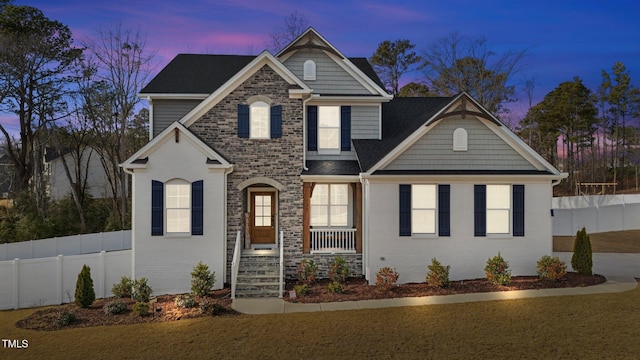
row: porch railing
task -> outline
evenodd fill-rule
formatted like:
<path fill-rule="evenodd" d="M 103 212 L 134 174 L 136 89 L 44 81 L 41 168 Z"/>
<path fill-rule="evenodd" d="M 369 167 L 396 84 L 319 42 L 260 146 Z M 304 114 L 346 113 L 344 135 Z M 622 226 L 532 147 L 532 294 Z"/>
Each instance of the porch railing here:
<path fill-rule="evenodd" d="M 235 299 L 235 295 L 239 266 L 241 255 L 241 232 L 238 230 L 237 234 L 235 246 L 231 266 L 231 299 Z"/>
<path fill-rule="evenodd" d="M 279 244 L 279 298 L 283 298 L 284 290 L 284 242 L 283 231 L 280 231 Z"/>
<path fill-rule="evenodd" d="M 356 253 L 356 229 L 310 229 L 310 253 Z"/>

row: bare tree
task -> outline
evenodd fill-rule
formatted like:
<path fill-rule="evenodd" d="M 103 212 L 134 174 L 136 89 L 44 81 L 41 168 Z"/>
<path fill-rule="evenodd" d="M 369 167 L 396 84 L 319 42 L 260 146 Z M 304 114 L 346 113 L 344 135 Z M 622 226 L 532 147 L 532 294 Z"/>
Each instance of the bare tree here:
<path fill-rule="evenodd" d="M 283 25 L 275 28 L 269 35 L 269 41 L 266 48 L 273 54 L 276 54 L 300 35 L 309 27 L 307 18 L 302 14 L 296 11 L 285 18 Z"/>
<path fill-rule="evenodd" d="M 84 44 L 90 52 L 92 56 L 86 68 L 89 73 L 94 72 L 97 82 L 88 95 L 99 97 L 101 101 L 90 100 L 92 118 L 96 123 L 94 127 L 100 146 L 102 160 L 114 193 L 114 201 L 119 204 L 118 216 L 121 227 L 126 224 L 127 214 L 127 181 L 126 174 L 119 166 L 132 152 L 126 145 L 127 126 L 134 115 L 135 108 L 142 100 L 136 95 L 149 78 L 153 64 L 154 54 L 146 51 L 146 38 L 139 30 L 125 29 L 120 24 L 112 28 L 98 31 L 98 37 L 96 41 L 86 40 Z"/>
<path fill-rule="evenodd" d="M 380 43 L 376 51 L 372 56 L 370 60 L 388 90 L 395 96 L 399 95 L 400 89 L 399 85 L 400 77 L 410 69 L 410 67 L 422 60 L 414 51 L 415 45 L 411 43 L 408 39 L 399 39 L 392 42 L 387 40 Z"/>
<path fill-rule="evenodd" d="M 512 83 L 513 78 L 522 68 L 522 61 L 528 50 L 514 51 L 507 51 L 501 54 L 494 52 L 485 38 L 468 38 L 457 33 L 453 33 L 441 39 L 424 51 L 422 56 L 424 73 L 430 90 L 442 96 L 451 96 L 463 92 L 467 92 L 491 112 L 498 115 L 508 111 L 504 108 L 503 103 L 514 101 L 515 87 Z"/>

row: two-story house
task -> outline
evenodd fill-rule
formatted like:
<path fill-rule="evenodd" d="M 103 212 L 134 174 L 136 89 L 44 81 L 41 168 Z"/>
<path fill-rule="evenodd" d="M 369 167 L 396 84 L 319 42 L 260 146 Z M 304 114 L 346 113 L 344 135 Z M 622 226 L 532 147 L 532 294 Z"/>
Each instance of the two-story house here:
<path fill-rule="evenodd" d="M 352 274 L 365 276 L 372 284 L 379 268 L 386 266 L 398 269 L 401 282 L 424 281 L 431 257 L 451 266 L 452 279 L 482 277 L 486 259 L 500 252 L 510 263 L 514 274 L 533 274 L 538 257 L 552 252 L 551 211 L 552 186 L 565 177 L 467 94 L 434 98 L 394 98 L 387 93 L 366 58 L 348 58 L 311 27 L 275 56 L 265 51 L 257 56 L 205 55 L 178 55 L 139 93 L 150 103 L 151 141 L 121 165 L 133 176 L 133 275 L 147 278 L 156 293 L 189 292 L 191 269 L 201 260 L 216 273 L 216 289 L 228 283 L 274 282 L 259 268 L 282 270 L 286 277 L 292 277 L 296 266 L 303 258 L 314 259 L 324 273 L 337 253 L 348 259 Z M 235 276 L 244 264 L 255 269 L 253 279 L 247 274 Z M 238 295 L 251 295 L 252 286 L 246 286 Z"/>

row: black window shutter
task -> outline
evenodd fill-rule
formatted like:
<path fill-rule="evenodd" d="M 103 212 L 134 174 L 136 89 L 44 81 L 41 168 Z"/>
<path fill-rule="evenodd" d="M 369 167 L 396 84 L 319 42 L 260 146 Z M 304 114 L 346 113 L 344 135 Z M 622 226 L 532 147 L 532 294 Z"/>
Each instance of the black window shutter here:
<path fill-rule="evenodd" d="M 282 138 L 282 105 L 271 106 L 270 113 L 270 136 L 273 140 L 273 138 Z"/>
<path fill-rule="evenodd" d="M 238 104 L 238 138 L 249 138 L 249 106 L 245 104 Z"/>
<path fill-rule="evenodd" d="M 399 187 L 399 236 L 411 236 L 411 185 L 407 184 L 400 184 Z"/>
<path fill-rule="evenodd" d="M 341 151 L 350 151 L 351 149 L 351 106 L 341 106 Z"/>
<path fill-rule="evenodd" d="M 152 180 L 151 219 L 151 236 L 163 236 L 163 222 L 164 208 L 163 204 L 164 200 L 164 185 L 161 181 Z"/>
<path fill-rule="evenodd" d="M 192 186 L 191 202 L 192 200 L 191 209 L 191 235 L 203 235 L 203 180 L 199 180 L 192 183 L 191 188 Z"/>
<path fill-rule="evenodd" d="M 474 236 L 479 237 L 486 236 L 486 185 L 474 185 Z"/>
<path fill-rule="evenodd" d="M 524 236 L 525 220 L 525 200 L 524 185 L 513 185 L 513 236 Z"/>
<path fill-rule="evenodd" d="M 317 151 L 318 126 L 318 106 L 307 106 L 307 137 L 308 135 L 307 143 L 308 151 Z"/>
<path fill-rule="evenodd" d="M 450 185 L 446 184 L 438 185 L 438 226 L 439 236 L 450 236 Z"/>

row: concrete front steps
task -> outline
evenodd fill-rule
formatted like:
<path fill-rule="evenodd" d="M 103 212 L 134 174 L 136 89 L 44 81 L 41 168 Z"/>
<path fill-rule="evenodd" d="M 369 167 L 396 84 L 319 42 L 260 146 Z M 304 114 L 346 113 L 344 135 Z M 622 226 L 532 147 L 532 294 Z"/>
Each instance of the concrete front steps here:
<path fill-rule="evenodd" d="M 236 289 L 236 298 L 279 298 L 279 256 L 277 251 L 267 250 L 244 250 L 241 256 L 239 265 Z"/>

